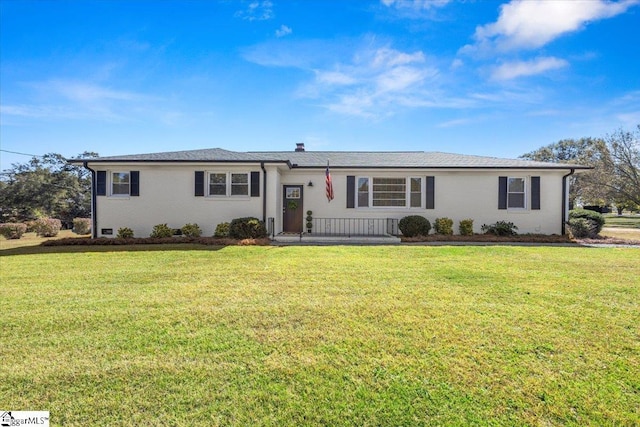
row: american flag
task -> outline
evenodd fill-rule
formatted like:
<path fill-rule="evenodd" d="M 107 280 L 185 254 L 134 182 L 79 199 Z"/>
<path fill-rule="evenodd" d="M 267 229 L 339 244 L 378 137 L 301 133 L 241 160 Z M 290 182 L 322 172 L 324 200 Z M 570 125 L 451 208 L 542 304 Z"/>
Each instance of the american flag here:
<path fill-rule="evenodd" d="M 332 183 L 332 181 L 329 168 L 329 163 L 327 163 L 326 174 L 325 172 L 326 178 L 325 177 L 326 187 L 326 195 L 328 202 L 332 202 L 330 201 L 334 199 L 334 193 Z"/>

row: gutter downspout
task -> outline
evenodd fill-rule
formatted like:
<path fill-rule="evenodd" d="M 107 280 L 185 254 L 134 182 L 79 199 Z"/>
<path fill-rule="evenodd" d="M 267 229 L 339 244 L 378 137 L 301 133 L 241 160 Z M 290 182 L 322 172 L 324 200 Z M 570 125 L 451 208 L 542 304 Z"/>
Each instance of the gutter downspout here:
<path fill-rule="evenodd" d="M 569 173 L 562 177 L 562 219 L 561 234 L 564 235 L 566 234 L 566 219 L 568 204 L 567 178 L 575 173 L 575 169 L 571 168 Z"/>
<path fill-rule="evenodd" d="M 88 166 L 88 162 L 84 160 L 83 166 L 91 172 L 91 203 L 92 225 L 92 238 L 97 238 L 97 215 L 96 186 L 95 182 L 96 178 L 96 172 Z"/>
<path fill-rule="evenodd" d="M 265 164 L 264 161 L 260 163 L 261 168 L 263 172 L 263 192 L 262 196 L 263 200 L 263 217 L 262 221 L 266 224 L 266 220 L 267 200 L 266 196 L 267 188 L 267 172 L 265 168 Z"/>

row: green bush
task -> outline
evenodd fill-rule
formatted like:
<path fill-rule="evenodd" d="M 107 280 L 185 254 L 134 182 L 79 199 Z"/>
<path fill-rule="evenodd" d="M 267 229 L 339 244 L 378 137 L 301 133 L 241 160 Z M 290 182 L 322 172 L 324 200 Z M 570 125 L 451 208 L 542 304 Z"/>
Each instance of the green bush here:
<path fill-rule="evenodd" d="M 230 222 L 224 222 L 217 225 L 214 233 L 214 237 L 220 238 L 224 238 L 229 237 Z"/>
<path fill-rule="evenodd" d="M 22 223 L 4 223 L 0 225 L 0 235 L 4 236 L 7 239 L 20 239 L 27 229 L 27 225 Z"/>
<path fill-rule="evenodd" d="M 497 221 L 496 223 L 488 225 L 484 224 L 481 226 L 481 230 L 486 234 L 490 234 L 498 236 L 513 236 L 518 234 L 516 230 L 519 228 L 511 222 L 501 221 Z"/>
<path fill-rule="evenodd" d="M 434 222 L 434 229 L 437 234 L 446 235 L 453 235 L 453 220 L 444 216 L 443 218 L 437 218 Z"/>
<path fill-rule="evenodd" d="M 198 225 L 198 224 L 193 223 L 188 223 L 181 228 L 182 235 L 183 235 L 187 237 L 199 237 L 202 235 L 202 231 Z"/>
<path fill-rule="evenodd" d="M 77 234 L 83 235 L 90 234 L 91 232 L 91 226 L 92 228 L 91 219 L 89 218 L 74 218 L 73 221 L 73 231 Z"/>
<path fill-rule="evenodd" d="M 150 233 L 150 237 L 155 238 L 159 238 L 172 237 L 174 234 L 174 230 L 171 228 L 165 223 L 166 224 L 158 224 L 154 226 L 151 235 Z"/>
<path fill-rule="evenodd" d="M 61 222 L 59 219 L 49 218 L 41 218 L 37 220 L 34 227 L 37 234 L 42 237 L 53 237 L 57 236 L 61 228 Z"/>
<path fill-rule="evenodd" d="M 121 227 L 120 229 L 119 227 L 116 238 L 132 238 L 134 237 L 134 233 L 132 229 L 127 227 Z"/>
<path fill-rule="evenodd" d="M 267 236 L 267 231 L 263 222 L 253 217 L 247 217 L 243 218 L 236 218 L 231 221 L 229 229 L 229 237 L 236 239 L 249 239 L 262 238 Z"/>
<path fill-rule="evenodd" d="M 568 222 L 570 234 L 575 238 L 580 238 L 595 237 L 597 234 L 596 230 L 597 226 L 595 222 L 589 219 L 585 218 L 571 218 Z"/>
<path fill-rule="evenodd" d="M 465 219 L 460 221 L 459 226 L 459 231 L 460 235 L 469 236 L 473 235 L 473 219 Z"/>
<path fill-rule="evenodd" d="M 603 215 L 597 212 L 591 210 L 581 209 L 576 209 L 569 211 L 569 219 L 575 219 L 582 218 L 591 221 L 593 224 L 589 226 L 592 230 L 592 235 L 594 236 L 600 233 L 605 222 L 605 219 Z"/>
<path fill-rule="evenodd" d="M 421 216 L 417 215 L 412 215 L 401 218 L 399 222 L 398 226 L 400 230 L 405 237 L 426 236 L 429 232 L 431 228 L 430 222 L 425 218 Z"/>

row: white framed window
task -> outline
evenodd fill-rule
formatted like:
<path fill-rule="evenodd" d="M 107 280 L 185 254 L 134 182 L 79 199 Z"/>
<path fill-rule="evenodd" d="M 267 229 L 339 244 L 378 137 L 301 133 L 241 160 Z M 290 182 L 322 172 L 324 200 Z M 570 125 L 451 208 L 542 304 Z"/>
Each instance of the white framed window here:
<path fill-rule="evenodd" d="M 208 172 L 208 196 L 215 197 L 249 197 L 249 184 L 250 182 L 249 173 L 221 172 Z"/>
<path fill-rule="evenodd" d="M 424 194 L 423 185 L 423 179 L 420 177 L 410 177 L 410 189 L 409 187 L 410 194 L 410 207 L 415 208 L 421 208 L 423 199 L 422 195 Z"/>
<path fill-rule="evenodd" d="M 230 191 L 231 196 L 249 196 L 249 173 L 231 173 L 231 193 Z"/>
<path fill-rule="evenodd" d="M 523 177 L 508 177 L 507 184 L 507 209 L 526 209 L 526 179 Z"/>
<path fill-rule="evenodd" d="M 378 208 L 423 208 L 424 181 L 422 177 L 357 177 L 357 208 L 364 208 L 371 207 Z"/>
<path fill-rule="evenodd" d="M 357 185 L 357 207 L 369 207 L 369 177 L 359 177 Z"/>
<path fill-rule="evenodd" d="M 131 179 L 130 172 L 111 172 L 111 196 L 130 196 Z"/>

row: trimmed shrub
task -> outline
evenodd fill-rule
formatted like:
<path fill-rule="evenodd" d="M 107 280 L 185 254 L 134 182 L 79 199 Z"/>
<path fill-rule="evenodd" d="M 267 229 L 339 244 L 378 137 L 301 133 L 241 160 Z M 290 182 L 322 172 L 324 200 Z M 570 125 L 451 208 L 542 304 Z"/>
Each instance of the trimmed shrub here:
<path fill-rule="evenodd" d="M 417 215 L 412 215 L 401 218 L 399 222 L 398 226 L 400 230 L 405 237 L 426 236 L 429 232 L 431 228 L 430 222 L 425 218 L 421 216 Z"/>
<path fill-rule="evenodd" d="M 119 227 L 116 237 L 118 238 L 125 239 L 132 238 L 134 237 L 134 233 L 132 229 L 127 227 L 121 227 L 120 229 Z"/>
<path fill-rule="evenodd" d="M 437 234 L 448 235 L 453 235 L 453 220 L 444 216 L 443 218 L 437 218 L 434 222 L 434 229 Z"/>
<path fill-rule="evenodd" d="M 597 234 L 596 230 L 597 226 L 595 222 L 589 219 L 585 218 L 571 218 L 568 222 L 569 230 L 571 234 L 574 238 L 582 238 L 595 237 Z"/>
<path fill-rule="evenodd" d="M 198 224 L 193 223 L 188 223 L 181 228 L 182 235 L 183 235 L 187 237 L 199 237 L 202 235 L 202 231 L 198 225 Z"/>
<path fill-rule="evenodd" d="M 569 211 L 569 220 L 574 219 L 583 218 L 592 222 L 593 224 L 589 226 L 592 230 L 592 235 L 594 236 L 600 233 L 605 222 L 605 219 L 603 215 L 597 212 L 591 210 L 583 209 L 575 209 Z"/>
<path fill-rule="evenodd" d="M 27 232 L 37 232 L 37 220 L 28 220 L 30 221 L 26 221 L 25 223 L 27 227 Z"/>
<path fill-rule="evenodd" d="M 151 235 L 150 233 L 150 237 L 154 238 L 158 238 L 171 237 L 174 235 L 174 230 L 171 228 L 165 223 L 163 224 L 158 224 L 154 226 Z"/>
<path fill-rule="evenodd" d="M 306 222 L 306 227 L 309 232 L 310 232 L 313 227 L 313 222 L 312 211 L 310 210 L 307 211 Z"/>
<path fill-rule="evenodd" d="M 267 231 L 263 222 L 254 217 L 246 217 L 244 218 L 237 218 L 232 220 L 229 227 L 229 237 L 236 239 L 253 239 L 267 237 Z"/>
<path fill-rule="evenodd" d="M 481 226 L 481 230 L 486 234 L 490 234 L 498 236 L 513 236 L 518 234 L 516 230 L 519 228 L 511 222 L 501 221 L 497 221 L 496 223 L 488 225 L 484 224 Z"/>
<path fill-rule="evenodd" d="M 38 236 L 45 237 L 53 237 L 57 236 L 60 230 L 62 225 L 60 219 L 48 218 L 42 218 L 37 220 L 34 228 Z"/>
<path fill-rule="evenodd" d="M 20 239 L 27 229 L 27 225 L 22 223 L 4 223 L 0 225 L 0 235 L 4 236 L 7 239 Z"/>
<path fill-rule="evenodd" d="M 214 237 L 220 238 L 224 238 L 229 237 L 229 233 L 230 223 L 228 222 L 224 222 L 217 225 L 214 233 Z"/>
<path fill-rule="evenodd" d="M 473 219 L 465 219 L 460 221 L 459 226 L 459 234 L 465 236 L 469 236 L 473 235 Z"/>
<path fill-rule="evenodd" d="M 89 218 L 74 218 L 73 221 L 73 231 L 77 234 L 85 235 L 91 233 L 91 226 L 92 228 L 91 219 Z"/>

